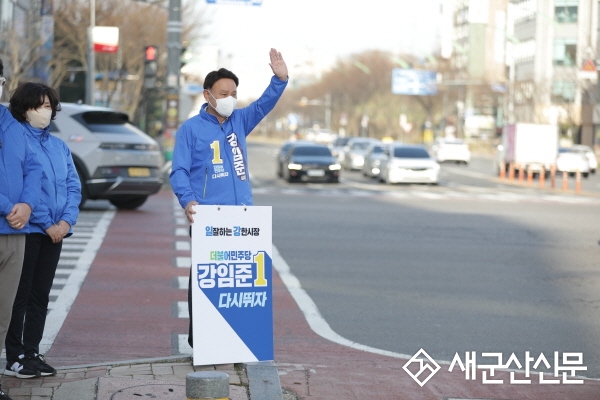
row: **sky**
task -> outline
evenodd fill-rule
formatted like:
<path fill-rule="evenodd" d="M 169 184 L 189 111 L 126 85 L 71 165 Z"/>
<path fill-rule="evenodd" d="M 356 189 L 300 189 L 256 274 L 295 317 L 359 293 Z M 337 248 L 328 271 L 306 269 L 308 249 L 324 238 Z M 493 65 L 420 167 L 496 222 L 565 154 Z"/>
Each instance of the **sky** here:
<path fill-rule="evenodd" d="M 263 0 L 262 6 L 250 6 L 200 3 L 198 6 L 206 10 L 209 24 L 203 31 L 208 37 L 202 40 L 203 44 L 219 47 L 221 55 L 230 56 L 230 68 L 240 79 L 238 94 L 239 99 L 249 99 L 258 97 L 268 85 L 272 72 L 269 66 L 269 51 L 272 47 L 281 52 L 287 65 L 292 79 L 295 71 L 311 62 L 315 70 L 322 70 L 334 64 L 337 59 L 367 50 L 377 49 L 400 53 L 423 55 L 430 54 L 436 42 L 436 23 L 434 19 L 439 9 L 439 0 Z"/>

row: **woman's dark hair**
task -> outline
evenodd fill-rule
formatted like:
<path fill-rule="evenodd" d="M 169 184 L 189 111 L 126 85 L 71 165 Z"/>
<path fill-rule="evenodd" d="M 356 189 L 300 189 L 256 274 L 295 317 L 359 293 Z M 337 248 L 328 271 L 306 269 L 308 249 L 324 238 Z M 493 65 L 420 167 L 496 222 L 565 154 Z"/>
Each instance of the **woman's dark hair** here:
<path fill-rule="evenodd" d="M 224 68 L 222 68 L 217 71 L 213 71 L 207 74 L 204 81 L 203 88 L 206 89 L 212 89 L 213 85 L 220 79 L 225 78 L 231 79 L 235 82 L 236 87 L 239 86 L 239 80 L 237 76 L 230 71 Z"/>
<path fill-rule="evenodd" d="M 40 83 L 35 83 L 30 82 L 19 85 L 13 93 L 9 101 L 9 108 L 13 116 L 18 122 L 26 122 L 26 113 L 28 110 L 40 108 L 44 102 L 45 96 L 48 96 L 51 105 L 52 111 L 51 119 L 54 120 L 57 112 L 61 110 L 58 93 L 52 88 Z"/>

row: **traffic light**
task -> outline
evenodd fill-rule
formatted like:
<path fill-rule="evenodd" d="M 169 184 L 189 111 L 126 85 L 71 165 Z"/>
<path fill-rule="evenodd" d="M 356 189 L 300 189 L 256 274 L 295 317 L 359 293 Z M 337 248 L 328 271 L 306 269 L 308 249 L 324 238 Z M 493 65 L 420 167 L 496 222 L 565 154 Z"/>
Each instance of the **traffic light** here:
<path fill-rule="evenodd" d="M 150 89 L 156 87 L 156 81 L 158 66 L 158 51 L 156 46 L 146 46 L 144 56 L 144 87 Z"/>
<path fill-rule="evenodd" d="M 184 46 L 184 47 L 181 48 L 180 57 L 179 62 L 180 60 L 180 70 L 185 66 L 191 57 L 191 54 L 187 52 L 188 48 Z"/>
<path fill-rule="evenodd" d="M 158 52 L 156 46 L 146 46 L 145 49 L 145 60 L 146 62 L 151 61 L 156 61 L 157 59 Z"/>

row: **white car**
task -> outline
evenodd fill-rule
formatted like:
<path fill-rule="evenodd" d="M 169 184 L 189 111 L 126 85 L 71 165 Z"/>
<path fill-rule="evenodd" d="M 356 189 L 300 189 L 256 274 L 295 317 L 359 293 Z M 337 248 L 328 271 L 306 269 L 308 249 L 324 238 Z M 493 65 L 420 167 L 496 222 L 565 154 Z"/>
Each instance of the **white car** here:
<path fill-rule="evenodd" d="M 571 148 L 559 148 L 558 156 L 556 162 L 558 172 L 566 172 L 572 175 L 579 171 L 583 177 L 588 177 L 590 171 L 590 167 L 589 160 L 583 152 L 578 151 Z"/>
<path fill-rule="evenodd" d="M 468 164 L 470 161 L 471 154 L 467 143 L 459 139 L 441 139 L 436 139 L 431 148 L 432 156 L 439 162 L 451 161 L 454 162 Z"/>
<path fill-rule="evenodd" d="M 575 145 L 570 148 L 575 151 L 582 152 L 587 158 L 589 162 L 590 170 L 591 173 L 595 173 L 597 169 L 598 165 L 598 162 L 595 154 L 592 148 L 588 146 L 584 145 Z"/>
<path fill-rule="evenodd" d="M 440 167 L 439 163 L 430 156 L 425 147 L 416 145 L 403 145 L 391 145 L 386 150 L 387 158 L 383 160 L 379 176 L 379 180 L 388 184 L 399 183 L 421 183 L 438 184 L 439 179 Z"/>

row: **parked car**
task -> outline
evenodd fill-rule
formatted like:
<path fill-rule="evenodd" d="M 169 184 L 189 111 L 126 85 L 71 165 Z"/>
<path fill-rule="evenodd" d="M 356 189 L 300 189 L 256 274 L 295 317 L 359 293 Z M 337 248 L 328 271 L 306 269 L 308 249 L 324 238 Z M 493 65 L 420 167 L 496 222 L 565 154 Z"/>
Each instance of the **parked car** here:
<path fill-rule="evenodd" d="M 364 164 L 362 169 L 363 175 L 372 178 L 377 177 L 379 173 L 382 160 L 386 157 L 385 153 L 386 143 L 380 142 L 374 142 L 369 145 L 366 151 L 364 159 Z"/>
<path fill-rule="evenodd" d="M 280 148 L 277 153 L 276 164 L 276 172 L 278 177 L 283 177 L 283 170 L 286 159 L 287 154 L 290 148 L 295 144 L 303 143 L 303 141 L 293 140 L 289 140 L 284 142 Z M 306 142 L 309 143 L 311 142 Z"/>
<path fill-rule="evenodd" d="M 595 154 L 592 148 L 588 146 L 584 145 L 575 145 L 570 148 L 574 151 L 582 152 L 587 158 L 589 162 L 590 170 L 591 173 L 595 173 L 597 169 L 598 165 L 598 162 Z"/>
<path fill-rule="evenodd" d="M 387 157 L 382 163 L 381 169 L 379 175 L 379 181 L 389 183 L 424 183 L 437 184 L 439 180 L 440 165 L 429 154 L 425 147 L 416 145 L 410 145 L 397 144 L 389 146 L 385 151 Z"/>
<path fill-rule="evenodd" d="M 361 170 L 364 164 L 364 159 L 367 147 L 377 139 L 371 138 L 360 137 L 356 137 L 349 140 L 344 148 L 344 153 L 343 162 L 341 162 L 345 169 L 350 170 Z"/>
<path fill-rule="evenodd" d="M 468 144 L 460 139 L 453 139 L 437 138 L 434 142 L 431 148 L 431 154 L 439 163 L 449 161 L 459 163 L 469 164 L 471 155 Z"/>
<path fill-rule="evenodd" d="M 557 171 L 562 172 L 566 172 L 572 175 L 579 171 L 583 177 L 587 178 L 590 171 L 590 167 L 589 160 L 583 152 L 575 150 L 571 148 L 559 148 L 558 152 L 558 156 L 556 161 Z"/>
<path fill-rule="evenodd" d="M 299 181 L 320 181 L 339 182 L 340 170 L 340 165 L 332 154 L 329 148 L 325 145 L 313 143 L 299 143 L 291 146 L 286 156 L 283 169 L 283 176 L 288 182 Z"/>
<path fill-rule="evenodd" d="M 337 137 L 332 143 L 329 147 L 330 147 L 333 156 L 336 157 L 339 163 L 343 163 L 344 159 L 344 148 L 348 142 L 352 137 Z"/>
<path fill-rule="evenodd" d="M 62 111 L 58 112 L 55 120 L 51 121 L 50 132 L 65 141 L 71 151 L 82 186 L 81 208 L 88 199 L 107 199 L 119 209 L 134 209 L 141 206 L 149 196 L 158 192 L 163 185 L 163 177 L 160 170 L 165 163 L 163 155 L 156 141 L 130 123 L 127 114 L 108 108 L 68 103 L 61 103 Z"/>
<path fill-rule="evenodd" d="M 329 144 L 333 142 L 336 137 L 336 134 L 330 130 L 326 129 L 310 129 L 304 133 L 304 138 L 308 141 L 310 141 L 325 144 Z"/>

